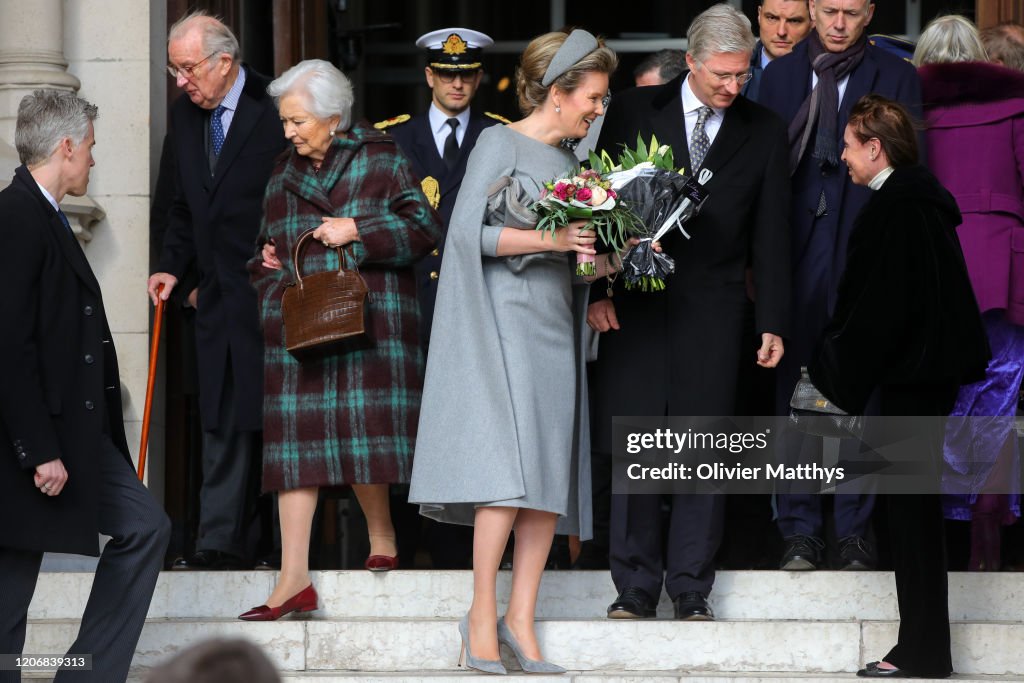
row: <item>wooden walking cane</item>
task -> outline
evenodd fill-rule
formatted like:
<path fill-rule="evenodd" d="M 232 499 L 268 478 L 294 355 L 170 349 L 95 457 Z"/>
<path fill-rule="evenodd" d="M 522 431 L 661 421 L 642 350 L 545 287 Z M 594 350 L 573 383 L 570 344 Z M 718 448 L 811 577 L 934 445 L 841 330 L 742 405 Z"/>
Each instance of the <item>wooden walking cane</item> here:
<path fill-rule="evenodd" d="M 157 300 L 149 359 L 149 366 L 141 435 L 138 466 L 138 476 L 140 481 L 144 481 L 144 473 L 148 442 L 153 393 L 156 375 L 163 313 L 165 301 L 159 296 L 165 285 L 159 284 L 157 292 Z"/>

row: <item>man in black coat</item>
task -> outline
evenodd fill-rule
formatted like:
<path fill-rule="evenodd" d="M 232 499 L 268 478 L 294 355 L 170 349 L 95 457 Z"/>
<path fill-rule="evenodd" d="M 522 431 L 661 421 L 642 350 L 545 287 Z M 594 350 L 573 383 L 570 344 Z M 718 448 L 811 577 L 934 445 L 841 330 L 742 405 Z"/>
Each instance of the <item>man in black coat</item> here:
<path fill-rule="evenodd" d="M 39 91 L 21 100 L 16 127 L 16 144 L 22 163 L 10 185 L 0 193 L 0 238 L 13 257 L 0 271 L 0 317 L 5 323 L 0 345 L 0 515 L 5 520 L 0 529 L 0 653 L 21 653 L 25 638 L 27 613 L 44 551 L 99 555 L 99 533 L 111 536 L 102 553 L 78 637 L 68 653 L 93 656 L 91 673 L 72 674 L 75 680 L 125 681 L 171 533 L 169 519 L 135 474 L 125 438 L 117 360 L 98 282 L 59 205 L 65 195 L 85 195 L 93 158 L 95 107 L 69 92 Z M 3 671 L 0 680 L 20 680 L 20 671 Z"/>
<path fill-rule="evenodd" d="M 789 280 L 788 179 L 784 125 L 774 114 L 738 95 L 748 76 L 753 40 L 748 19 L 728 5 L 718 5 L 697 16 L 689 30 L 688 73 L 662 86 L 632 89 L 613 98 L 597 148 L 616 152 L 622 143 L 634 145 L 638 134 L 647 142 L 653 135 L 673 149 L 675 161 L 690 173 L 706 168 L 714 174 L 706 188 L 710 194 L 700 214 L 688 224 L 689 241 L 674 230 L 663 240 L 663 249 L 676 260 L 676 273 L 668 278 L 665 291 L 654 293 L 628 292 L 616 287 L 613 298 L 606 298 L 606 283 L 593 287 L 588 323 L 602 333 L 598 358 L 591 371 L 595 450 L 610 453 L 612 420 L 614 416 L 734 415 L 737 367 L 743 357 L 764 367 L 775 367 L 783 353 L 782 336 L 788 333 Z M 662 552 L 663 529 L 660 496 L 613 494 L 611 517 L 610 562 L 619 597 L 607 610 L 611 618 L 652 617 L 663 582 L 675 605 L 677 619 L 713 619 L 706 600 L 714 581 L 713 559 L 722 534 L 722 495 L 673 495 L 667 530 L 667 550 Z M 747 299 L 743 277 L 748 261 L 752 264 L 760 348 L 742 348 L 740 342 Z"/>
<path fill-rule="evenodd" d="M 866 94 L 879 94 L 904 104 L 918 121 L 921 117 L 920 83 L 914 65 L 872 44 L 865 33 L 875 10 L 871 0 L 813 0 L 810 5 L 816 31 L 765 69 L 758 101 L 779 114 L 789 126 L 792 195 L 790 222 L 792 227 L 792 285 L 793 335 L 788 340 L 789 352 L 777 371 L 776 413 L 785 416 L 802 367 L 810 363 L 814 347 L 834 308 L 841 274 L 845 267 L 847 243 L 856 217 L 871 191 L 853 183 L 841 158 L 843 135 L 853 105 Z M 823 495 L 787 494 L 777 496 L 778 526 L 787 543 L 779 567 L 786 570 L 814 570 L 824 562 L 825 541 Z M 867 538 L 874 502 L 873 494 L 841 494 L 831 498 L 835 535 L 839 543 L 840 569 L 871 569 L 875 560 Z M 780 440 L 786 453 L 800 453 L 799 462 L 808 462 L 822 452 L 821 438 L 788 434 Z M 841 447 L 840 458 L 852 457 L 855 444 L 848 439 Z"/>
<path fill-rule="evenodd" d="M 265 92 L 269 81 L 238 61 L 238 42 L 226 25 L 200 12 L 177 21 L 168 34 L 169 69 L 185 93 L 171 106 L 170 132 L 178 170 L 178 192 L 172 205 L 158 270 L 148 280 L 148 290 L 155 303 L 158 285 L 165 286 L 159 297 L 166 299 L 192 264 L 197 264 L 200 276 L 198 289 L 186 294 L 189 303 L 196 308 L 196 348 L 200 385 L 200 415 L 204 433 L 199 527 L 195 555 L 175 561 L 174 569 L 224 569 L 241 567 L 247 514 L 254 492 L 249 492 L 250 470 L 259 457 L 262 422 L 263 347 L 255 291 L 250 284 L 245 264 L 254 253 L 262 215 L 262 197 L 276 157 L 287 146 L 274 102 Z"/>

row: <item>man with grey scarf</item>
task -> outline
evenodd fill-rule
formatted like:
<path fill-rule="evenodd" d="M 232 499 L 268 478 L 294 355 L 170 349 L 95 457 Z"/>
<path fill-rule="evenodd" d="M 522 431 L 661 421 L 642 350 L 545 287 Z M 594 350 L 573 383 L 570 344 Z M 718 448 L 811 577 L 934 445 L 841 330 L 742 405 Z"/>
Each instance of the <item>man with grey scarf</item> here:
<path fill-rule="evenodd" d="M 842 157 L 842 135 L 852 106 L 864 95 L 874 93 L 899 101 L 919 120 L 921 116 L 920 84 L 913 65 L 871 44 L 865 31 L 873 16 L 874 4 L 868 0 L 810 0 L 810 10 L 816 29 L 793 52 L 770 63 L 764 73 L 758 101 L 777 112 L 788 124 L 793 197 L 791 202 L 793 339 L 785 339 L 787 352 L 778 369 L 777 410 L 788 415 L 790 398 L 802 367 L 809 363 L 816 342 L 833 311 L 839 279 L 845 267 L 847 242 L 853 221 L 871 192 L 867 187 L 853 185 Z M 778 498 L 778 523 L 786 544 L 780 567 L 789 570 L 814 569 L 823 565 L 826 536 L 822 520 L 822 496 L 781 494 Z M 838 569 L 868 569 L 874 565 L 874 553 L 866 537 L 874 502 L 873 496 L 835 496 L 835 537 L 838 542 Z M 781 442 L 789 454 L 800 448 L 806 458 L 823 447 L 820 438 L 788 434 Z"/>

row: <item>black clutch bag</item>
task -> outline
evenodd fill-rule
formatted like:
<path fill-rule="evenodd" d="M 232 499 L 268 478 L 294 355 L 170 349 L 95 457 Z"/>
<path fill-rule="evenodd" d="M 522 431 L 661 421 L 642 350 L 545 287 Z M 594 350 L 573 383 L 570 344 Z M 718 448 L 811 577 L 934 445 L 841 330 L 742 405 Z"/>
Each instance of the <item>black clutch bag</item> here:
<path fill-rule="evenodd" d="M 802 367 L 801 375 L 790 400 L 790 422 L 792 427 L 798 431 L 815 436 L 834 438 L 860 438 L 863 432 L 863 416 L 851 415 L 837 406 L 820 392 L 811 381 L 806 367 Z"/>

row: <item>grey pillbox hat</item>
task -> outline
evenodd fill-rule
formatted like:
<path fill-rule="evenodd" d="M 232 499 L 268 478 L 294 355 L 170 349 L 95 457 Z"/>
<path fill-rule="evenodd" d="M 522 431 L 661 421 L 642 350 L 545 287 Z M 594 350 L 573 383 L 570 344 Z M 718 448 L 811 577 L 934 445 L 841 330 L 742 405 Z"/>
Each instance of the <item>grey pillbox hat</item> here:
<path fill-rule="evenodd" d="M 541 82 L 544 87 L 548 87 L 560 76 L 568 71 L 577 63 L 599 47 L 597 39 L 588 31 L 580 29 L 575 29 L 569 35 L 552 59 Z"/>

